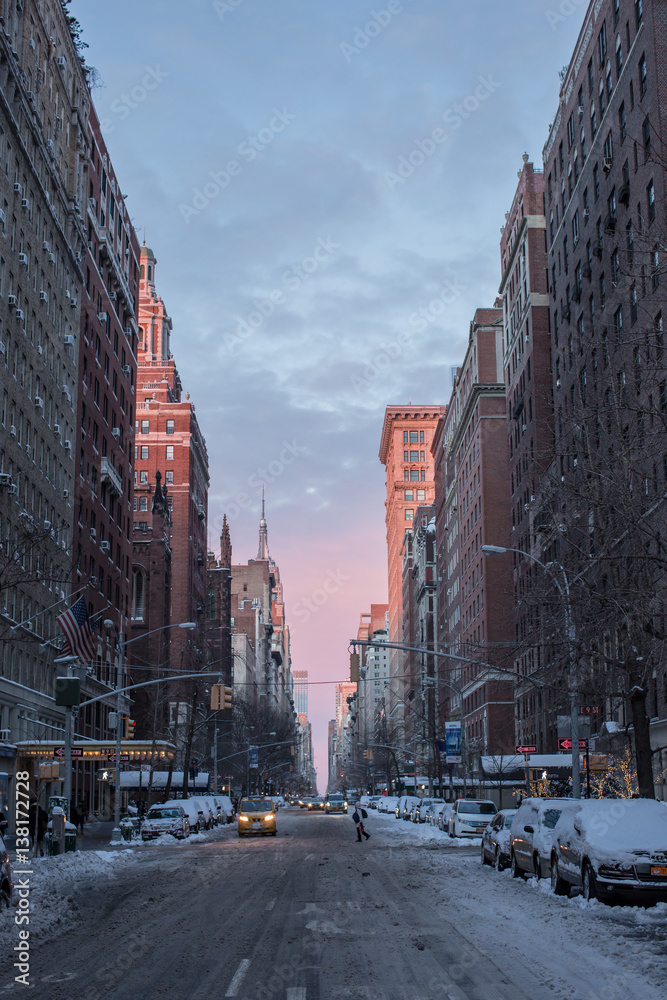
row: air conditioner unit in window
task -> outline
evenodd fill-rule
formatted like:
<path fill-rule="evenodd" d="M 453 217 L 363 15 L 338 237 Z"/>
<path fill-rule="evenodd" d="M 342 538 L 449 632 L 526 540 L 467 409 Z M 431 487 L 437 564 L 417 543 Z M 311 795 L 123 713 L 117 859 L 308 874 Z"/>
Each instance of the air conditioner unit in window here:
<path fill-rule="evenodd" d="M 0 473 L 0 487 L 6 487 L 10 486 L 12 482 L 12 478 L 10 474 L 6 473 Z"/>
<path fill-rule="evenodd" d="M 16 320 L 21 323 L 24 321 L 24 313 L 21 309 L 17 309 L 15 313 Z"/>
<path fill-rule="evenodd" d="M 75 342 L 75 337 L 69 334 L 64 336 L 64 342 L 65 346 L 74 346 Z"/>
<path fill-rule="evenodd" d="M 22 189 L 23 191 L 21 184 L 15 181 L 14 186 L 14 193 L 18 194 L 22 194 Z"/>
<path fill-rule="evenodd" d="M 613 159 L 610 157 L 603 157 L 603 172 L 608 173 L 611 171 L 613 163 Z"/>
<path fill-rule="evenodd" d="M 45 520 L 43 523 L 43 527 L 45 531 L 50 531 L 50 530 L 52 526 L 51 522 L 49 520 Z"/>
<path fill-rule="evenodd" d="M 70 305 L 72 308 L 76 308 L 78 304 L 78 299 L 75 297 L 71 297 L 70 300 Z"/>
<path fill-rule="evenodd" d="M 28 265 L 28 258 L 26 254 L 24 253 L 19 253 L 18 257 L 19 263 L 19 264 L 27 267 Z"/>
<path fill-rule="evenodd" d="M 56 262 L 56 258 L 55 254 L 51 252 L 48 256 L 48 259 L 51 264 L 55 264 Z"/>
<path fill-rule="evenodd" d="M 36 396 L 34 400 L 35 407 L 38 408 L 43 408 L 44 406 L 44 402 L 42 398 L 37 396 Z"/>
<path fill-rule="evenodd" d="M 92 540 L 96 539 L 97 533 L 95 528 L 91 528 L 90 531 L 90 536 Z"/>
<path fill-rule="evenodd" d="M 98 315 L 98 320 L 102 323 L 106 323 L 108 319 L 108 314 L 105 312 L 99 312 Z"/>
<path fill-rule="evenodd" d="M 17 298 L 14 294 L 9 294 L 7 298 L 8 304 L 11 307 L 16 307 L 17 303 Z"/>
<path fill-rule="evenodd" d="M 56 423 L 53 428 L 55 434 L 59 436 L 61 432 L 60 424 Z"/>
<path fill-rule="evenodd" d="M 121 432 L 119 427 L 116 427 L 112 428 L 112 436 L 117 439 L 120 438 L 120 434 Z"/>
<path fill-rule="evenodd" d="M 30 200 L 27 198 L 23 198 L 21 204 L 23 209 L 25 210 L 29 210 L 30 208 Z"/>
<path fill-rule="evenodd" d="M 48 303 L 48 295 L 46 291 L 44 290 L 40 290 L 40 301 L 46 303 Z"/>
<path fill-rule="evenodd" d="M 63 489 L 63 497 L 67 499 L 68 498 L 69 498 L 70 493 L 68 489 Z"/>
<path fill-rule="evenodd" d="M 97 577 L 95 576 L 90 576 L 89 579 L 89 584 L 94 587 L 96 587 L 98 583 Z"/>
<path fill-rule="evenodd" d="M 67 65 L 67 61 L 65 57 L 63 56 L 58 56 L 55 61 L 57 66 L 63 69 L 65 69 Z"/>
<path fill-rule="evenodd" d="M 102 551 L 109 551 L 110 549 L 110 545 L 109 541 L 103 539 L 100 543 L 100 547 Z"/>
<path fill-rule="evenodd" d="M 522 426 L 522 432 L 526 432 L 527 428 L 527 426 L 528 425 L 524 424 Z"/>
<path fill-rule="evenodd" d="M 122 368 L 123 374 L 128 375 L 131 373 L 131 369 L 129 365 L 124 365 Z"/>
<path fill-rule="evenodd" d="M 42 249 L 47 252 L 50 252 L 50 245 L 48 241 L 44 240 L 42 244 Z"/>
<path fill-rule="evenodd" d="M 585 111 L 584 107 L 583 105 L 579 105 L 578 108 L 578 112 L 579 116 L 583 116 Z"/>
<path fill-rule="evenodd" d="M 11 425 L 10 428 L 10 437 L 15 438 L 17 437 L 17 431 L 15 425 Z"/>
<path fill-rule="evenodd" d="M 18 488 L 16 484 L 13 484 L 9 486 L 8 490 L 8 494 L 11 495 L 16 495 L 18 492 Z"/>
<path fill-rule="evenodd" d="M 67 450 L 71 450 L 71 441 L 69 440 L 65 440 L 64 443 L 64 448 Z"/>

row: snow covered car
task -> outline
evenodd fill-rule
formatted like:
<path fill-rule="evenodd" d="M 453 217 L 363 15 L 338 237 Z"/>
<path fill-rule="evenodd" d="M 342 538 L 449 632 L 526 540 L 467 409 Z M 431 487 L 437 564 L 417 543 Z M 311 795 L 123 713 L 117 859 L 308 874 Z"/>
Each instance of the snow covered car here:
<path fill-rule="evenodd" d="M 579 801 L 571 798 L 543 797 L 532 797 L 523 800 L 517 811 L 512 824 L 509 837 L 510 859 L 513 875 L 518 878 L 525 873 L 539 877 L 549 877 L 553 832 L 563 812 L 575 808 Z"/>
<path fill-rule="evenodd" d="M 395 809 L 398 802 L 398 797 L 394 796 L 382 796 L 378 803 L 377 809 L 378 813 L 390 814 L 395 812 Z"/>
<path fill-rule="evenodd" d="M 419 798 L 412 796 L 404 796 L 401 800 L 401 809 L 399 818 L 407 821 L 411 819 L 411 814 L 414 807 L 419 804 L 420 800 Z"/>
<path fill-rule="evenodd" d="M 453 803 L 445 803 L 437 817 L 437 827 L 443 832 L 448 832 L 449 826 L 449 820 L 454 807 Z"/>
<path fill-rule="evenodd" d="M 3 904 L 9 907 L 12 899 L 13 889 L 11 874 L 11 868 L 8 851 L 6 849 L 4 841 L 0 834 L 0 907 Z"/>
<path fill-rule="evenodd" d="M 213 796 L 218 804 L 222 817 L 222 824 L 232 824 L 234 817 L 234 807 L 232 801 L 228 796 L 220 795 Z"/>
<path fill-rule="evenodd" d="M 510 850 L 509 845 L 510 829 L 517 810 L 513 809 L 505 809 L 498 812 L 484 830 L 481 847 L 481 864 L 492 864 L 500 871 L 508 867 L 510 863 Z"/>
<path fill-rule="evenodd" d="M 492 800 L 465 799 L 461 798 L 456 800 L 449 818 L 449 837 L 474 837 L 481 836 L 487 824 L 496 813 L 498 809 Z"/>
<path fill-rule="evenodd" d="M 202 818 L 200 821 L 200 830 L 204 829 L 209 830 L 215 825 L 214 812 L 206 797 L 195 797 L 193 796 L 189 798 L 196 806 Z"/>
<path fill-rule="evenodd" d="M 422 799 L 418 809 L 415 821 L 421 824 L 429 822 L 430 813 L 433 808 L 443 804 L 443 800 L 435 798 L 431 799 Z"/>
<path fill-rule="evenodd" d="M 658 801 L 643 799 L 601 799 L 578 801 L 578 808 L 564 812 L 554 831 L 551 864 L 551 886 L 556 894 L 565 895 L 572 886 L 580 887 L 586 900 L 619 901 L 644 905 L 667 901 L 667 810 Z"/>
<path fill-rule="evenodd" d="M 222 811 L 220 807 L 216 796 L 210 795 L 199 796 L 200 800 L 204 802 L 208 807 L 212 816 L 212 825 L 216 826 L 222 823 L 223 821 Z"/>
<path fill-rule="evenodd" d="M 342 794 L 334 793 L 335 794 L 328 795 L 325 801 L 325 813 L 330 814 L 335 812 L 339 812 L 347 814 L 348 810 L 348 803 Z"/>
<path fill-rule="evenodd" d="M 438 801 L 429 811 L 427 823 L 436 828 L 443 809 L 446 809 L 448 804 L 444 802 Z"/>
<path fill-rule="evenodd" d="M 151 806 L 145 816 L 141 825 L 141 832 L 142 840 L 147 841 L 158 837 L 164 834 L 169 834 L 178 839 L 183 839 L 189 836 L 190 826 L 188 818 L 182 805 L 177 802 L 162 804 L 155 804 Z"/>

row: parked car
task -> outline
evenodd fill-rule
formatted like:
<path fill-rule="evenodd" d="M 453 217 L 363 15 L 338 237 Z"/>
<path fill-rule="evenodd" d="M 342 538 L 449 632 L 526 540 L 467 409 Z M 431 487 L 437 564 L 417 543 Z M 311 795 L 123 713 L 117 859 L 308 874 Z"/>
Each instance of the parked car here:
<path fill-rule="evenodd" d="M 417 811 L 416 822 L 421 824 L 429 822 L 430 811 L 437 805 L 443 805 L 443 800 L 435 798 L 430 799 L 426 798 L 421 800 L 419 807 Z"/>
<path fill-rule="evenodd" d="M 191 834 L 199 833 L 207 827 L 202 804 L 191 798 L 184 799 L 171 800 L 164 805 L 180 805 L 184 810 L 188 818 L 190 830 Z"/>
<path fill-rule="evenodd" d="M 13 888 L 9 855 L 2 837 L 0 834 L 0 909 L 3 903 L 9 908 L 13 893 Z"/>
<path fill-rule="evenodd" d="M 437 818 L 437 827 L 443 832 L 448 832 L 449 826 L 449 820 L 454 807 L 454 803 L 445 803 L 440 812 Z"/>
<path fill-rule="evenodd" d="M 368 805 L 365 807 L 368 809 L 377 809 L 379 800 L 383 797 L 380 795 L 374 795 L 369 798 Z"/>
<path fill-rule="evenodd" d="M 550 871 L 552 888 L 556 894 L 566 894 L 572 886 L 580 887 L 586 900 L 616 901 L 648 905 L 659 901 L 667 902 L 667 811 L 660 802 L 642 799 L 602 799 L 578 801 L 577 808 L 563 813 L 554 831 Z"/>
<path fill-rule="evenodd" d="M 464 799 L 456 799 L 448 823 L 450 837 L 474 837 L 481 836 L 487 824 L 497 811 L 495 803 L 490 800 Z"/>
<path fill-rule="evenodd" d="M 486 827 L 482 835 L 481 854 L 481 864 L 492 864 L 500 871 L 508 867 L 510 863 L 510 849 L 509 845 L 510 831 L 514 817 L 518 811 L 514 809 L 505 809 L 498 812 Z"/>
<path fill-rule="evenodd" d="M 539 877 L 549 877 L 551 860 L 551 849 L 554 830 L 564 810 L 573 810 L 579 801 L 571 798 L 543 797 L 532 797 L 523 800 L 517 811 L 512 824 L 509 837 L 510 859 L 513 875 L 518 877 L 524 874 L 530 874 Z"/>
<path fill-rule="evenodd" d="M 385 814 L 394 813 L 399 798 L 395 796 L 382 796 L 378 802 L 377 811 Z"/>
<path fill-rule="evenodd" d="M 258 796 L 243 798 L 239 806 L 238 821 L 238 837 L 249 836 L 254 833 L 275 836 L 277 832 L 275 812 L 271 798 Z"/>
<path fill-rule="evenodd" d="M 438 827 L 438 821 L 443 809 L 447 807 L 447 803 L 443 801 L 438 800 L 429 811 L 427 821 L 431 826 Z"/>
<path fill-rule="evenodd" d="M 412 811 L 415 805 L 419 805 L 419 798 L 412 796 L 407 796 L 403 797 L 403 804 L 400 818 L 404 820 L 410 820 Z"/>
<path fill-rule="evenodd" d="M 182 804 L 176 801 L 169 803 L 152 805 L 148 810 L 141 825 L 141 836 L 144 841 L 154 839 L 164 834 L 169 834 L 178 839 L 183 839 L 189 836 L 190 830 L 190 825 L 188 817 Z"/>
<path fill-rule="evenodd" d="M 214 797 L 218 804 L 222 817 L 222 822 L 226 824 L 232 824 L 234 817 L 234 807 L 230 797 L 222 795 L 216 795 Z"/>
<path fill-rule="evenodd" d="M 206 804 L 210 811 L 212 816 L 212 825 L 215 826 L 219 825 L 222 821 L 222 812 L 215 796 L 211 795 L 206 795 L 204 796 L 199 796 L 200 800 Z"/>
<path fill-rule="evenodd" d="M 348 802 L 342 794 L 338 793 L 333 793 L 328 795 L 325 801 L 324 808 L 326 814 L 338 812 L 347 814 L 348 810 Z"/>
<path fill-rule="evenodd" d="M 201 825 L 200 829 L 210 830 L 215 824 L 214 812 L 212 807 L 205 796 L 191 796 L 192 801 L 196 804 L 203 817 L 203 822 Z"/>

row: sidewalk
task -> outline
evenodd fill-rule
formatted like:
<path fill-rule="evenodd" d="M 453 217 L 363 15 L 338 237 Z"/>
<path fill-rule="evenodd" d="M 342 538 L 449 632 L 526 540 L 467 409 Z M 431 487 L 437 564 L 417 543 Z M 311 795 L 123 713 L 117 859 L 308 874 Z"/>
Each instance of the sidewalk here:
<path fill-rule="evenodd" d="M 114 825 L 114 821 L 99 821 L 95 820 L 84 824 L 84 836 L 77 832 L 76 843 L 76 851 L 103 850 L 115 850 L 110 845 L 111 838 Z M 5 839 L 5 844 L 10 854 L 10 860 L 15 860 L 16 842 L 16 837 L 7 835 Z"/>

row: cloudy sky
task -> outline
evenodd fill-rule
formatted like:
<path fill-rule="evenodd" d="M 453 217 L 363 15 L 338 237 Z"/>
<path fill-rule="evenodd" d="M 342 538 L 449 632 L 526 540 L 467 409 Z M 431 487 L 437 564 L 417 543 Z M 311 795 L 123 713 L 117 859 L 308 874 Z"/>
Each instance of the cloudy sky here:
<path fill-rule="evenodd" d="M 209 502 L 210 546 L 217 550 L 223 512 L 229 517 L 236 562 L 256 556 L 261 483 L 265 482 L 270 550 L 280 567 L 292 631 L 294 668 L 309 670 L 311 681 L 344 679 L 348 670 L 347 643 L 369 603 L 387 600 L 383 471 L 377 455 L 385 405 L 399 403 L 447 403 L 451 368 L 462 359 L 473 309 L 493 304 L 499 282 L 498 233 L 512 199 L 524 151 L 540 166 L 542 146 L 557 108 L 558 72 L 569 59 L 587 6 L 583 0 L 379 0 L 147 0 L 73 1 L 71 11 L 81 20 L 89 63 L 100 71 L 95 102 L 134 225 L 158 257 L 157 284 L 174 322 L 173 352 L 207 440 L 211 475 Z M 334 713 L 333 683 L 309 688 L 321 791 L 326 787 L 326 722 Z M 331 596 L 319 608 L 311 601 L 327 581 Z"/>

